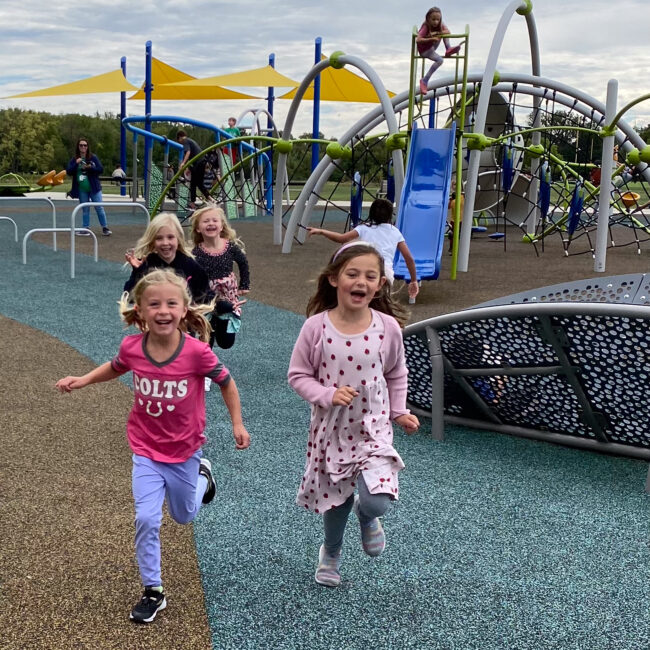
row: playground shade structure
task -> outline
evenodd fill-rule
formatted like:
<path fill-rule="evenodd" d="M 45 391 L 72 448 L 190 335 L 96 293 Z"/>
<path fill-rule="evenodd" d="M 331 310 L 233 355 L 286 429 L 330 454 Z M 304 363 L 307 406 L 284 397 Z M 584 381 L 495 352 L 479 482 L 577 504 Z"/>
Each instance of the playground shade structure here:
<path fill-rule="evenodd" d="M 403 190 L 400 201 L 397 222 L 397 227 L 402 233 L 415 261 L 418 280 L 427 279 L 436 279 L 440 271 L 450 187 L 450 183 L 455 137 L 455 125 L 450 129 L 415 129 L 412 134 Z M 403 279 L 409 277 L 409 273 L 401 254 L 397 251 L 394 265 L 395 277 Z"/>

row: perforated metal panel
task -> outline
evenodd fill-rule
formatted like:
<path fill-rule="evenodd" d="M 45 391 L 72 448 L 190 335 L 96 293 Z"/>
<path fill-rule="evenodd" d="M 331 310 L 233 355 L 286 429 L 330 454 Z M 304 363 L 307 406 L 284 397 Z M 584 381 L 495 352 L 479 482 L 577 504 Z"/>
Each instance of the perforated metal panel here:
<path fill-rule="evenodd" d="M 638 305 L 604 303 L 554 302 L 555 287 L 538 291 L 537 295 L 551 297 L 548 304 L 528 303 L 477 308 L 439 317 L 410 326 L 405 330 L 405 346 L 409 377 L 408 401 L 417 413 L 429 414 L 436 421 L 435 405 L 441 403 L 445 420 L 468 425 L 650 459 L 650 323 L 650 310 Z M 585 282 L 587 293 L 612 291 L 624 301 L 646 293 L 645 276 L 621 276 L 617 282 Z M 429 338 L 438 340 L 443 363 L 433 364 Z"/>
<path fill-rule="evenodd" d="M 631 274 L 584 280 L 550 286 L 514 294 L 476 305 L 475 307 L 485 307 L 495 305 L 530 303 L 571 302 L 587 302 L 637 304 L 650 304 L 650 277 L 646 274 Z"/>

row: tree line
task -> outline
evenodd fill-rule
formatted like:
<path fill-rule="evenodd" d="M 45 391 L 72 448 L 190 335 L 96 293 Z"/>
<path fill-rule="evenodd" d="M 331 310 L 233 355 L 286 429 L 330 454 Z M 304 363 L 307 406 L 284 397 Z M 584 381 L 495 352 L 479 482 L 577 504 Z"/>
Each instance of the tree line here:
<path fill-rule="evenodd" d="M 90 143 L 92 152 L 98 156 L 108 175 L 120 162 L 120 117 L 111 113 L 90 115 L 68 114 L 57 115 L 42 111 L 8 108 L 0 110 L 0 175 L 12 172 L 22 174 L 42 174 L 54 169 L 58 171 L 65 168 L 75 151 L 76 142 L 80 137 L 87 138 Z M 352 171 L 361 170 L 371 177 L 381 173 L 390 157 L 380 141 L 370 148 L 358 147 L 352 160 L 341 161 L 333 176 L 333 181 Z M 214 135 L 206 129 L 181 124 L 165 123 L 153 123 L 152 131 L 173 141 L 180 127 L 203 148 L 214 143 Z M 288 161 L 290 179 L 305 181 L 311 172 L 311 144 L 296 143 Z M 130 173 L 133 151 L 133 138 L 127 132 L 127 172 Z M 163 165 L 164 153 L 162 146 L 153 146 L 153 162 L 159 166 Z M 143 160 L 143 139 L 138 137 L 138 159 Z M 169 163 L 177 163 L 177 157 L 174 152 L 170 152 Z M 325 153 L 325 144 L 319 146 L 319 159 Z M 302 134 L 299 138 L 312 138 L 311 134 Z"/>

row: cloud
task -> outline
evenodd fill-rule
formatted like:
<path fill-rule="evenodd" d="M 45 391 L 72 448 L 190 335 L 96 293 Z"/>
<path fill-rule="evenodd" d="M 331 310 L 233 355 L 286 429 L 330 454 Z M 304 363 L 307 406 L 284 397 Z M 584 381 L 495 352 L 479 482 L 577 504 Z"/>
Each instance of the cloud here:
<path fill-rule="evenodd" d="M 198 78 L 263 66 L 273 51 L 278 71 L 300 81 L 314 62 L 314 37 L 322 37 L 324 54 L 339 50 L 362 57 L 376 69 L 386 87 L 398 93 L 408 87 L 409 49 L 412 28 L 421 25 L 427 6 L 413 0 L 331 0 L 327 3 L 314 0 L 277 0 L 272 4 L 253 0 L 158 0 L 97 0 L 90 5 L 86 1 L 70 0 L 61 5 L 28 0 L 0 6 L 0 56 L 11 65 L 0 79 L 2 97 L 72 81 L 118 68 L 121 56 L 126 56 L 129 81 L 138 86 L 143 82 L 145 41 L 152 40 L 154 56 Z M 594 0 L 588 5 L 557 0 L 544 0 L 533 4 L 541 51 L 543 75 L 577 87 L 604 102 L 607 80 L 618 77 L 621 105 L 646 91 L 650 62 L 650 49 L 645 40 L 647 5 L 639 0 L 622 0 L 616 4 Z M 487 3 L 483 0 L 459 0 L 443 7 L 443 18 L 453 32 L 460 33 L 470 24 L 470 71 L 483 70 L 495 31 L 507 3 Z M 102 95 L 79 97 L 2 101 L 1 106 L 14 106 L 54 112 L 118 113 L 120 98 Z M 526 21 L 516 14 L 509 22 L 498 67 L 503 72 L 530 73 L 530 57 Z M 153 108 L 158 113 L 186 115 L 218 124 L 250 107 L 247 102 L 157 102 Z M 322 104 L 321 129 L 329 138 L 339 136 L 372 106 Z M 301 108 L 293 133 L 311 130 L 311 102 Z M 639 104 L 629 119 L 650 122 L 650 105 Z M 278 100 L 275 111 L 278 123 L 282 124 L 290 103 Z M 130 115 L 144 111 L 143 102 L 128 102 Z M 265 88 L 245 90 L 265 98 Z M 441 72 L 450 73 L 453 64 L 447 61 Z"/>

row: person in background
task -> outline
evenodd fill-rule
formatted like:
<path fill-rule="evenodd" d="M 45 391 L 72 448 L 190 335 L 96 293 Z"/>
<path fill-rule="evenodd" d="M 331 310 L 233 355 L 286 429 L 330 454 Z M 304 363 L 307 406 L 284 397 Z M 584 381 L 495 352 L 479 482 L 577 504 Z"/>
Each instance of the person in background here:
<path fill-rule="evenodd" d="M 205 157 L 201 157 L 190 166 L 190 202 L 188 206 L 190 210 L 196 209 L 197 188 L 205 196 L 206 200 L 210 199 L 209 193 L 205 192 L 204 185 Z M 181 164 L 182 168 L 191 159 L 195 158 L 202 151 L 198 144 L 192 139 L 188 137 L 187 133 L 180 129 L 177 133 L 176 139 L 183 147 L 183 158 Z"/>
<path fill-rule="evenodd" d="M 393 261 L 397 250 L 401 253 L 410 275 L 410 281 L 408 285 L 408 293 L 410 301 L 414 301 L 419 291 L 417 279 L 415 261 L 401 232 L 392 224 L 393 212 L 393 204 L 387 199 L 379 198 L 374 200 L 370 207 L 367 222 L 359 225 L 344 234 L 318 228 L 308 228 L 308 236 L 321 235 L 339 244 L 344 244 L 359 239 L 372 245 L 379 250 L 383 257 L 385 274 L 389 287 L 394 281 Z"/>
<path fill-rule="evenodd" d="M 450 33 L 448 28 L 442 21 L 442 14 L 440 8 L 433 6 L 426 13 L 425 20 L 417 34 L 416 40 L 419 56 L 434 61 L 423 78 L 419 81 L 420 90 L 423 95 L 427 93 L 429 80 L 434 73 L 443 63 L 443 57 L 435 52 L 442 39 L 446 48 L 445 57 L 453 56 L 459 52 L 460 46 L 451 47 L 450 40 L 443 35 Z"/>
<path fill-rule="evenodd" d="M 241 136 L 241 132 L 239 128 L 236 127 L 236 117 L 228 117 L 228 127 L 223 129 L 233 137 L 237 137 Z M 233 164 L 237 162 L 237 158 L 238 144 L 233 147 L 228 146 L 226 149 L 227 153 L 229 153 L 231 157 Z"/>
<path fill-rule="evenodd" d="M 66 173 L 72 180 L 72 187 L 69 195 L 73 198 L 78 198 L 80 203 L 86 203 L 91 202 L 101 204 L 102 200 L 102 192 L 99 177 L 103 171 L 103 167 L 97 156 L 92 153 L 87 138 L 80 138 L 76 145 L 75 156 L 71 158 L 66 169 Z M 96 205 L 95 210 L 104 236 L 109 236 L 113 233 L 108 226 L 105 210 L 102 205 Z M 89 230 L 90 220 L 90 207 L 86 206 L 82 210 L 82 227 Z M 91 236 L 87 230 L 79 230 L 74 233 L 79 236 Z"/>

